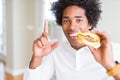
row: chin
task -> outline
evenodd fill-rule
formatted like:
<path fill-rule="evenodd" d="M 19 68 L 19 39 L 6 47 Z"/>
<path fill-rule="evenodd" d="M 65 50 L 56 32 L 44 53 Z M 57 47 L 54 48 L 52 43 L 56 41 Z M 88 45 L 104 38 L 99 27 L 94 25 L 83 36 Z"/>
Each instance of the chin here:
<path fill-rule="evenodd" d="M 77 41 L 75 42 L 70 42 L 71 46 L 79 47 L 79 48 L 84 46 L 86 45 L 81 43 Z"/>
<path fill-rule="evenodd" d="M 70 42 L 71 45 L 74 46 L 80 45 L 80 43 L 79 43 L 76 41 L 77 42 L 73 41 L 75 42 Z"/>

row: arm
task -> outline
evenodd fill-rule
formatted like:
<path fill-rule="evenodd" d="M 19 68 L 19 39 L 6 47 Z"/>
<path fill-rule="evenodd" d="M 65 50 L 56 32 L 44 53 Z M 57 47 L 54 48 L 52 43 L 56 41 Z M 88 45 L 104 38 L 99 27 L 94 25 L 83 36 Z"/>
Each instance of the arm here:
<path fill-rule="evenodd" d="M 33 54 L 29 65 L 29 69 L 27 69 L 24 76 L 24 80 L 36 80 L 34 79 L 39 80 L 37 79 L 42 80 L 48 80 L 51 76 L 53 73 L 53 66 L 54 68 L 53 64 L 52 57 L 51 55 L 53 54 L 50 54 L 56 47 L 60 45 L 60 42 L 58 42 L 51 44 L 49 37 L 48 30 L 48 25 L 47 21 L 45 21 L 44 30 L 44 31 L 40 37 L 34 41 L 33 46 Z"/>
<path fill-rule="evenodd" d="M 45 56 L 46 56 L 52 52 L 56 47 L 60 45 L 60 42 L 58 42 L 51 44 L 48 32 L 48 23 L 46 20 L 44 26 L 44 31 L 40 37 L 34 41 L 33 46 L 33 54 L 32 58 L 30 62 L 29 68 L 34 69 L 39 66 L 41 65 L 42 60 L 44 57 Z"/>
<path fill-rule="evenodd" d="M 99 31 L 93 31 L 93 33 L 95 33 L 100 36 L 101 42 L 101 46 L 100 47 L 96 49 L 92 47 L 89 46 L 90 49 L 96 61 L 102 65 L 106 70 L 107 71 L 115 67 L 116 64 L 113 58 L 113 53 L 112 48 L 111 41 L 109 37 L 106 33 Z M 115 80 L 120 80 L 120 72 L 118 73 L 114 76 Z"/>

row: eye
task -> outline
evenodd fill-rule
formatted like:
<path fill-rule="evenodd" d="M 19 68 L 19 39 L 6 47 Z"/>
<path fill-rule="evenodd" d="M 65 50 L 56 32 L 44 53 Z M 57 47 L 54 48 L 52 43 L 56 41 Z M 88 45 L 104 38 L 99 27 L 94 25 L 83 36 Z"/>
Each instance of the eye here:
<path fill-rule="evenodd" d="M 77 24 L 78 23 L 82 21 L 81 19 L 76 19 Z"/>
<path fill-rule="evenodd" d="M 70 21 L 68 19 L 64 19 L 62 20 L 63 24 L 68 24 Z"/>

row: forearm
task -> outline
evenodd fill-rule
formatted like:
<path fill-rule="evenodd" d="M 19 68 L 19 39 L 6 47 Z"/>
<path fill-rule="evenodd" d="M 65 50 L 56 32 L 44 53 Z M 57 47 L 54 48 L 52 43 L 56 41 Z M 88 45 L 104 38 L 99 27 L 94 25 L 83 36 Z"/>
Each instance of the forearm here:
<path fill-rule="evenodd" d="M 32 56 L 29 66 L 30 69 L 34 69 L 41 65 L 43 57 L 36 57 Z"/>

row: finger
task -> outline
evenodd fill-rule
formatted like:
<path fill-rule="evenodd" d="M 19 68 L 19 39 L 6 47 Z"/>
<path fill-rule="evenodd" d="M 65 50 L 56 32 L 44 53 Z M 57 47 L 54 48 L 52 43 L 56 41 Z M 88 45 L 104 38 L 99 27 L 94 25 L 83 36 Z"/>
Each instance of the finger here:
<path fill-rule="evenodd" d="M 44 37 L 50 42 L 49 34 L 45 32 L 43 32 L 42 36 L 43 34 L 43 38 Z"/>
<path fill-rule="evenodd" d="M 87 45 L 91 52 L 94 53 L 95 49 L 96 48 L 90 47 L 92 46 Z"/>
<path fill-rule="evenodd" d="M 92 32 L 97 34 L 102 37 L 107 35 L 105 34 L 107 33 L 97 30 L 96 30 L 92 31 Z"/>
<path fill-rule="evenodd" d="M 44 32 L 48 33 L 48 20 L 45 20 L 44 27 Z"/>
<path fill-rule="evenodd" d="M 42 44 L 39 40 L 37 43 L 37 46 L 40 48 L 42 48 Z"/>
<path fill-rule="evenodd" d="M 92 32 L 98 35 L 101 39 L 102 40 L 106 40 L 104 39 L 108 40 L 109 38 L 109 37 L 105 32 L 97 30 L 96 30 L 92 31 Z"/>
<path fill-rule="evenodd" d="M 87 47 L 90 49 L 90 50 L 93 56 L 97 55 L 96 50 L 98 50 L 90 46 Z"/>
<path fill-rule="evenodd" d="M 47 45 L 45 44 L 49 41 L 44 37 L 41 37 L 39 41 L 41 42 L 43 48 Z"/>
<path fill-rule="evenodd" d="M 100 34 L 99 34 L 101 38 L 101 40 L 107 40 L 105 41 L 109 42 L 111 41 L 110 37 L 107 33 L 103 32 Z"/>
<path fill-rule="evenodd" d="M 53 50 L 59 46 L 60 44 L 61 46 L 61 42 L 56 42 L 51 45 L 52 49 Z"/>
<path fill-rule="evenodd" d="M 41 43 L 38 39 L 34 41 L 33 46 L 33 47 L 37 47 L 42 48 L 42 44 Z"/>

